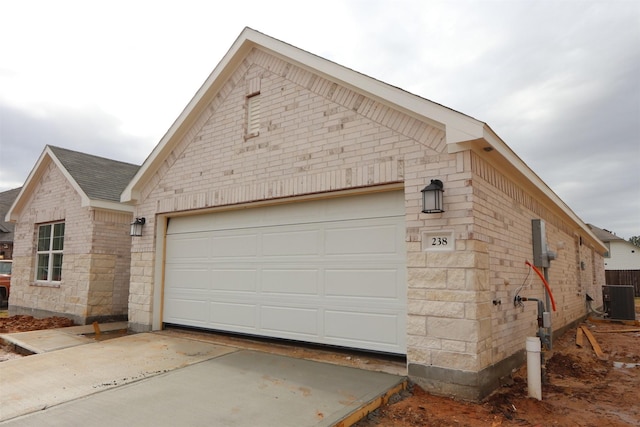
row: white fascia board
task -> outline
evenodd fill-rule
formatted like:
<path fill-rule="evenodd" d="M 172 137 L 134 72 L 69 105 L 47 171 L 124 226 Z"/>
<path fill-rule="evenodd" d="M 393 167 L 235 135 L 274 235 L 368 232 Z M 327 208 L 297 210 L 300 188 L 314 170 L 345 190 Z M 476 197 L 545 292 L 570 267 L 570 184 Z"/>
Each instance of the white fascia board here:
<path fill-rule="evenodd" d="M 89 199 L 59 160 L 47 145 L 46 146 L 26 180 L 25 184 L 6 215 L 6 220 L 14 222 L 18 220 L 19 212 L 19 207 L 26 202 L 22 199 L 35 188 L 37 182 L 44 173 L 50 162 L 54 163 L 63 175 L 70 183 L 76 192 L 81 196 L 82 206 L 88 205 Z"/>
<path fill-rule="evenodd" d="M 33 189 L 37 181 L 42 175 L 45 168 L 51 160 L 50 156 L 51 153 L 46 146 L 28 176 L 20 192 L 13 202 L 4 219 L 9 222 L 17 222 L 19 215 L 19 207 L 25 203 L 24 199 Z"/>
<path fill-rule="evenodd" d="M 86 193 L 83 191 L 79 185 L 55 155 L 48 146 L 44 149 L 48 153 L 52 160 L 63 175 L 72 186 L 76 192 L 81 198 L 81 206 L 89 206 L 90 200 Z"/>
<path fill-rule="evenodd" d="M 294 62 L 301 67 L 314 73 L 322 75 L 329 80 L 338 81 L 342 85 L 360 93 L 364 92 L 375 99 L 429 123 L 439 129 L 446 131 L 446 142 L 450 144 L 481 138 L 483 134 L 483 123 L 471 117 L 381 81 L 365 75 L 331 61 L 249 29 L 246 37 L 255 43 L 256 47 L 267 49 L 273 54 L 289 62 Z"/>
<path fill-rule="evenodd" d="M 121 203 L 134 203 L 140 199 L 140 188 L 149 176 L 154 173 L 164 160 L 166 150 L 171 149 L 172 144 L 177 143 L 183 134 L 188 131 L 190 126 L 196 119 L 211 98 L 210 94 L 215 94 L 227 76 L 235 70 L 234 61 L 242 60 L 243 56 L 238 54 L 245 53 L 254 45 L 246 43 L 248 39 L 247 33 L 256 33 L 248 28 L 241 33 L 227 53 L 215 68 L 162 138 L 150 154 L 121 194 Z"/>

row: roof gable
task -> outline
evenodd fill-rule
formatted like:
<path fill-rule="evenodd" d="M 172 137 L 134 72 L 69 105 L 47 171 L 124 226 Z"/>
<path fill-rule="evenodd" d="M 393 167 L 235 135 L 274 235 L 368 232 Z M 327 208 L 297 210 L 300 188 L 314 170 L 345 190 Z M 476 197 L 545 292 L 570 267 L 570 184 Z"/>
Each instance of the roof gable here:
<path fill-rule="evenodd" d="M 17 220 L 19 213 L 37 186 L 38 181 L 51 163 L 55 164 L 82 199 L 81 206 L 86 206 L 121 211 L 132 211 L 132 208 L 119 202 L 120 194 L 139 168 L 139 166 L 58 147 L 47 145 L 40 156 L 8 212 L 6 216 L 7 221 L 13 221 Z"/>
<path fill-rule="evenodd" d="M 449 153 L 472 150 L 485 157 L 489 151 L 496 154 L 534 188 L 553 203 L 555 207 L 574 222 L 602 250 L 607 249 L 583 222 L 511 149 L 488 125 L 469 116 L 360 73 L 248 28 L 245 28 L 223 58 L 150 154 L 121 195 L 121 202 L 134 204 L 141 199 L 141 191 L 163 167 L 181 140 L 192 132 L 195 125 L 215 98 L 223 94 L 225 85 L 235 72 L 245 65 L 244 61 L 253 49 L 258 49 L 360 94 L 364 95 L 401 112 L 445 131 L 446 144 Z"/>
<path fill-rule="evenodd" d="M 122 193 L 121 202 L 136 202 L 140 197 L 140 190 L 161 166 L 184 135 L 190 131 L 193 124 L 216 96 L 229 78 L 242 65 L 244 60 L 253 49 L 261 49 L 270 54 L 353 90 L 366 95 L 405 113 L 418 118 L 446 132 L 447 144 L 454 144 L 483 138 L 487 126 L 478 120 L 345 67 L 248 28 L 245 28 L 227 53 L 213 71 L 140 168 L 136 175 Z"/>

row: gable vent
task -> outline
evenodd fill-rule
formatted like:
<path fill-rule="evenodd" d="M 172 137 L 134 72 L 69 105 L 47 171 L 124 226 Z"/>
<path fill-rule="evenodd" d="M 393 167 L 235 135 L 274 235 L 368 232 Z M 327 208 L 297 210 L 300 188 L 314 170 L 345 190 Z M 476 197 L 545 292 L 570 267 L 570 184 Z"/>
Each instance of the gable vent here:
<path fill-rule="evenodd" d="M 260 97 L 259 93 L 252 96 L 247 99 L 247 136 L 256 136 L 259 134 L 260 122 Z"/>

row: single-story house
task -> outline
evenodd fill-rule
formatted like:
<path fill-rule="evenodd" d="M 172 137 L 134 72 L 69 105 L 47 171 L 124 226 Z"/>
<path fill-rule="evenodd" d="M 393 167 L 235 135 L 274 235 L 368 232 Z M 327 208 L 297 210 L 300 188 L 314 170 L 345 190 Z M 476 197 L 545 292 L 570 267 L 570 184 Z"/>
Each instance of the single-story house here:
<path fill-rule="evenodd" d="M 158 330 L 170 324 L 395 354 L 406 358 L 408 376 L 429 391 L 474 399 L 483 397 L 498 385 L 498 379 L 522 363 L 526 338 L 538 333 L 536 303 L 513 304 L 517 295 L 543 299 L 544 286 L 524 263 L 533 259 L 534 221 L 542 220 L 543 251 L 551 260 L 545 270 L 558 309 L 551 313 L 552 329 L 557 333 L 586 315 L 585 295 L 599 296 L 604 282 L 604 245 L 589 228 L 485 123 L 247 28 L 244 30 L 123 191 L 120 200 L 134 208 L 134 217 L 144 221 L 141 236 L 132 239 L 128 322 L 133 331 Z M 17 231 L 35 239 L 35 225 L 65 219 L 65 212 L 50 208 L 46 217 L 37 217 L 36 198 L 22 197 L 15 214 L 36 216 Z M 33 270 L 35 255 L 17 247 L 25 272 Z M 424 206 L 423 195 L 442 195 L 442 206 Z M 37 188 L 28 182 L 24 195 L 47 190 L 41 178 Z M 59 181 L 72 185 L 54 166 L 46 168 Z M 19 305 L 27 304 L 26 295 L 18 294 Z M 83 197 L 73 195 L 77 206 Z"/>
<path fill-rule="evenodd" d="M 69 317 L 79 324 L 110 320 L 126 320 L 128 315 L 129 275 L 131 260 L 131 239 L 129 235 L 133 208 L 119 202 L 120 194 L 138 170 L 138 166 L 52 146 L 46 146 L 6 215 L 6 220 L 15 223 L 14 236 L 13 270 L 9 303 L 9 314 L 30 314 L 39 317 L 57 315 Z"/>

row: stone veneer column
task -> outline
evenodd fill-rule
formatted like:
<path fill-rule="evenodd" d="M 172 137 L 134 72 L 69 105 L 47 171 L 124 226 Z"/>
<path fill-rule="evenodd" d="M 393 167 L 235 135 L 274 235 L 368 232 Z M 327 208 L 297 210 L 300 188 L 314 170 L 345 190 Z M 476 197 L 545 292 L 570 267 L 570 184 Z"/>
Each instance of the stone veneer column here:
<path fill-rule="evenodd" d="M 456 250 L 447 252 L 423 252 L 418 242 L 409 243 L 408 268 L 408 371 L 411 378 L 422 387 L 429 391 L 440 394 L 452 394 L 477 401 L 490 391 L 499 378 L 486 370 L 491 360 L 491 306 L 489 286 L 489 259 L 486 243 L 469 240 L 456 242 Z"/>
<path fill-rule="evenodd" d="M 131 275 L 129 297 L 129 329 L 138 332 L 145 332 L 151 330 L 152 326 L 152 314 L 153 306 L 152 302 L 153 294 L 153 284 L 154 276 L 153 272 L 154 264 L 154 256 L 153 252 L 141 252 L 132 252 L 131 261 Z"/>

